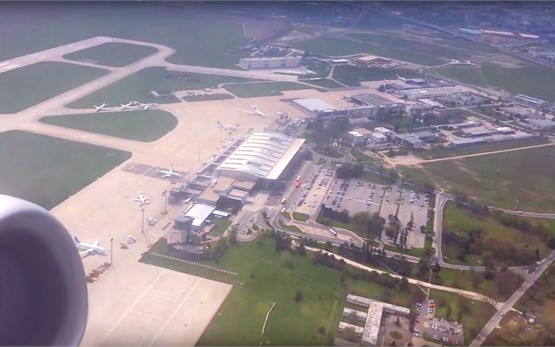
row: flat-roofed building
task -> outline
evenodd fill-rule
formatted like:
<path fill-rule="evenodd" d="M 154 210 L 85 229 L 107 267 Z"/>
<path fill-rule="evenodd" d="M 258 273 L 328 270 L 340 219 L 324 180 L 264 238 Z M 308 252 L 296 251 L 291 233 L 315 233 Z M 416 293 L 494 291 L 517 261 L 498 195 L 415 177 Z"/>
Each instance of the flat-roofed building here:
<path fill-rule="evenodd" d="M 386 136 L 388 136 L 393 133 L 393 131 L 384 127 L 378 127 L 374 128 L 374 130 L 375 133 L 380 133 Z"/>
<path fill-rule="evenodd" d="M 185 212 L 185 216 L 193 218 L 192 227 L 194 231 L 196 231 L 203 227 L 206 220 L 212 213 L 215 209 L 215 207 L 209 205 L 196 203 L 190 208 Z"/>
<path fill-rule="evenodd" d="M 400 112 L 405 111 L 406 107 L 406 103 L 400 100 L 396 101 L 391 100 L 374 93 L 365 93 L 363 94 L 357 94 L 350 97 L 350 100 L 356 103 L 356 104 L 363 105 L 368 107 L 372 106 L 376 108 L 376 112 L 381 109 L 390 112 Z"/>
<path fill-rule="evenodd" d="M 361 336 L 362 336 L 364 332 L 364 328 L 351 324 L 344 322 L 340 321 L 338 327 L 341 332 L 343 332 L 347 330 L 353 330 L 356 335 L 360 337 Z"/>
<path fill-rule="evenodd" d="M 291 68 L 298 67 L 301 65 L 302 57 L 298 56 L 294 57 L 270 57 L 248 58 L 241 58 L 239 62 L 239 66 L 245 69 L 268 69 Z"/>
<path fill-rule="evenodd" d="M 205 204 L 207 205 L 216 206 L 218 202 L 221 197 L 221 194 L 217 192 L 212 189 L 208 188 L 199 195 L 196 200 L 199 203 Z"/>
<path fill-rule="evenodd" d="M 522 94 L 518 94 L 513 98 L 514 102 L 520 105 L 528 106 L 536 108 L 541 108 L 547 105 L 547 102 L 544 100 Z"/>
<path fill-rule="evenodd" d="M 384 143 L 388 141 L 388 137 L 385 135 L 381 133 L 376 132 L 372 134 L 369 136 L 370 140 L 376 143 Z"/>
<path fill-rule="evenodd" d="M 365 105 L 361 106 L 347 107 L 340 108 L 332 105 L 320 99 L 308 98 L 304 99 L 296 99 L 290 102 L 292 105 L 303 112 L 311 116 L 324 120 L 343 117 L 347 118 L 368 117 L 374 115 L 376 110 L 375 106 L 369 106 Z"/>
<path fill-rule="evenodd" d="M 291 137 L 278 133 L 262 132 L 260 133 L 254 133 L 250 136 L 224 161 L 219 165 L 218 170 L 221 176 L 229 177 L 238 180 L 254 181 L 259 180 L 275 181 L 281 176 L 296 156 L 305 140 Z"/>

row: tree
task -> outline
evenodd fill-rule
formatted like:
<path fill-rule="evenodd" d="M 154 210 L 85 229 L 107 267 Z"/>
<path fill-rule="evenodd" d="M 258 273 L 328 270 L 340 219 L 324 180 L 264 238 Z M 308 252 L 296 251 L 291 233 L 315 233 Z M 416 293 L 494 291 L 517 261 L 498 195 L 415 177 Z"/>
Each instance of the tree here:
<path fill-rule="evenodd" d="M 400 281 L 400 290 L 403 292 L 410 292 L 410 288 L 408 280 L 405 276 L 403 276 Z"/>
<path fill-rule="evenodd" d="M 304 256 L 306 255 L 306 251 L 305 247 L 303 243 L 302 242 L 298 248 L 298 251 L 299 255 Z"/>
<path fill-rule="evenodd" d="M 322 326 L 320 326 L 318 330 L 319 334 L 324 335 L 326 334 L 326 329 Z"/>
<path fill-rule="evenodd" d="M 436 274 L 438 274 L 440 272 L 441 268 L 438 262 L 437 261 L 433 267 L 432 266 L 432 271 Z"/>
<path fill-rule="evenodd" d="M 229 230 L 229 243 L 233 245 L 237 243 L 237 228 L 234 226 L 232 226 Z"/>
<path fill-rule="evenodd" d="M 299 290 L 297 290 L 295 296 L 294 300 L 295 300 L 296 303 L 300 303 L 303 299 L 303 295 L 301 291 Z"/>

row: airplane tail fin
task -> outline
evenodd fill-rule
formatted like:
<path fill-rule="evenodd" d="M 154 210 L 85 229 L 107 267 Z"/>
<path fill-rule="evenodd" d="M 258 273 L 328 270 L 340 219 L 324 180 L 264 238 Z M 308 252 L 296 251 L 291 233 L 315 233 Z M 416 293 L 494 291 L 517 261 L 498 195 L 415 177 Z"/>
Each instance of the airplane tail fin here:
<path fill-rule="evenodd" d="M 99 242 L 99 241 L 97 238 L 94 243 L 94 246 L 98 246 Z"/>
<path fill-rule="evenodd" d="M 80 243 L 80 240 L 76 237 L 78 236 L 74 236 L 74 240 L 76 243 Z"/>
<path fill-rule="evenodd" d="M 220 125 L 221 125 L 220 121 L 217 121 L 217 124 Z"/>

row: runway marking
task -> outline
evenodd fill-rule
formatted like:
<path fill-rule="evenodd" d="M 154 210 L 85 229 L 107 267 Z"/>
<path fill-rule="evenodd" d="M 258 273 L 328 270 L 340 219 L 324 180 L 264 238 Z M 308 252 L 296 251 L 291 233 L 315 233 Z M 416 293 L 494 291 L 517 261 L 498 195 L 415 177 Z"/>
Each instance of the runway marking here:
<path fill-rule="evenodd" d="M 199 278 L 197 282 L 187 295 L 181 302 L 178 307 L 177 307 L 169 318 L 152 340 L 150 341 L 149 346 L 151 346 L 158 337 L 164 330 L 168 324 L 172 321 L 174 317 L 186 301 L 192 294 L 196 288 L 201 282 L 203 278 Z"/>
<path fill-rule="evenodd" d="M 135 301 L 131 306 L 129 306 L 127 310 L 122 314 L 120 318 L 105 335 L 103 339 L 97 345 L 101 345 L 106 339 L 115 329 L 138 303 L 152 288 L 160 279 L 167 271 L 168 270 L 163 270 L 160 275 L 156 278 L 156 280 L 152 282 L 150 286 L 146 288 L 146 289 Z"/>

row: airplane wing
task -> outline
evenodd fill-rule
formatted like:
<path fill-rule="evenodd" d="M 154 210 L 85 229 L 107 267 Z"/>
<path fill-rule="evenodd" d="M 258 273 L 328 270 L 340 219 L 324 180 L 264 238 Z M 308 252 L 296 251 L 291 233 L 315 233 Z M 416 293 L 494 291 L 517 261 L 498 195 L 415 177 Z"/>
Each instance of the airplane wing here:
<path fill-rule="evenodd" d="M 93 253 L 95 251 L 91 249 L 87 249 L 89 250 L 79 252 L 80 256 L 82 257 Z"/>

